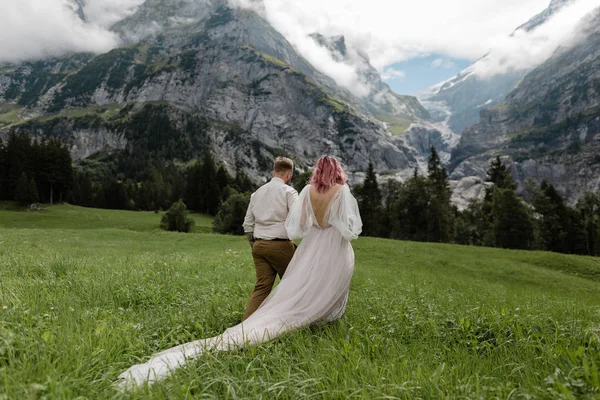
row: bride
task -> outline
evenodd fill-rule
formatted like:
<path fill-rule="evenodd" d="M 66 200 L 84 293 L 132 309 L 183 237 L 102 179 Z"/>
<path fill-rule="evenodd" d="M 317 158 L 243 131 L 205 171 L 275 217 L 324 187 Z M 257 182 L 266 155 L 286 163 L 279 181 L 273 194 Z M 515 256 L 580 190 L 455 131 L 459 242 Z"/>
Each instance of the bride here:
<path fill-rule="evenodd" d="M 361 232 L 362 224 L 357 204 L 346 183 L 347 179 L 337 159 L 325 155 L 318 160 L 309 185 L 304 188 L 289 214 L 285 224 L 290 239 L 303 239 L 279 284 L 254 314 L 242 323 L 228 329 L 221 335 L 184 344 L 156 354 L 145 363 L 133 366 L 119 376 L 121 386 L 141 385 L 145 382 L 151 383 L 167 376 L 176 368 L 197 357 L 205 350 L 229 350 L 262 343 L 273 339 L 286 332 L 320 322 L 329 322 L 340 318 L 345 311 L 350 282 L 354 267 L 354 254 L 350 241 L 357 238 Z"/>

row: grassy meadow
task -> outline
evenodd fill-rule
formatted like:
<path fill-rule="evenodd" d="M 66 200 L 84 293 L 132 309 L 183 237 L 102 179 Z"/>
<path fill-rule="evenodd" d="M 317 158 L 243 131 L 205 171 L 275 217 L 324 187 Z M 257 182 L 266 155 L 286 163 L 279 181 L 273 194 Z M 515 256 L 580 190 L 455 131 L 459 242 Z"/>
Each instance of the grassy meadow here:
<path fill-rule="evenodd" d="M 160 214 L 99 210 L 60 205 L 40 212 L 19 211 L 7 203 L 0 205 L 0 399 L 189 399 L 194 398 L 435 399 L 439 398 L 508 399 L 599 399 L 600 391 L 600 259 L 538 252 L 526 252 L 361 238 L 355 242 L 356 266 L 346 315 L 341 321 L 321 327 L 307 328 L 261 346 L 225 353 L 206 354 L 165 381 L 128 393 L 117 392 L 111 383 L 120 372 L 155 352 L 188 341 L 213 336 L 240 321 L 254 282 L 254 270 L 246 238 L 211 234 L 209 217 L 194 216 L 197 222 L 194 234 L 169 233 L 158 230 Z"/>

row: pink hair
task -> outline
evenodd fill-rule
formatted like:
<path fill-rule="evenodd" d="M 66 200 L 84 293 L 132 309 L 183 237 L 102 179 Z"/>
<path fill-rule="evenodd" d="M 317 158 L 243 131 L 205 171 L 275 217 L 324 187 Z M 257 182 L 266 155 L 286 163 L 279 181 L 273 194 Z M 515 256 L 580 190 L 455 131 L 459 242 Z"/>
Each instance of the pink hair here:
<path fill-rule="evenodd" d="M 318 192 L 324 192 L 336 184 L 344 185 L 348 180 L 339 162 L 336 158 L 329 156 L 322 156 L 318 161 L 309 184 L 315 186 Z"/>

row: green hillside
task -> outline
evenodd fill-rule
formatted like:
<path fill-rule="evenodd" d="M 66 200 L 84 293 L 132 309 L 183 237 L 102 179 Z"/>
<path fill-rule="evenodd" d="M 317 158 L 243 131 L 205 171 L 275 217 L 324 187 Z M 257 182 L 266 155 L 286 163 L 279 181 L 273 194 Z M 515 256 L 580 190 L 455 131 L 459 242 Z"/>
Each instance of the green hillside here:
<path fill-rule="evenodd" d="M 244 238 L 210 234 L 210 218 L 196 215 L 197 232 L 189 235 L 158 231 L 159 214 L 100 210 L 63 206 L 50 207 L 44 212 L 15 211 L 10 204 L 0 205 L 0 399 L 148 398 L 152 399 L 219 398 L 384 398 L 388 399 L 443 398 L 600 398 L 600 259 L 536 252 L 526 252 L 361 238 L 355 242 L 356 266 L 347 313 L 341 321 L 292 333 L 265 345 L 234 352 L 207 354 L 165 381 L 135 393 L 121 394 L 110 384 L 121 371 L 158 351 L 186 341 L 213 336 L 239 322 L 255 280 L 249 246 Z"/>

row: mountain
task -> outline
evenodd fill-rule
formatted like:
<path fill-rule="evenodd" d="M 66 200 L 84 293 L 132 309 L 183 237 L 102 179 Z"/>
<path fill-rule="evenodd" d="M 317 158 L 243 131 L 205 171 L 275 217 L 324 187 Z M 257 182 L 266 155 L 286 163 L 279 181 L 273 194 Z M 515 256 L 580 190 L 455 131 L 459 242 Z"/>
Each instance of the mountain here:
<path fill-rule="evenodd" d="M 83 0 L 64 0 L 65 4 L 66 8 L 67 7 L 77 15 L 78 15 L 81 20 L 85 20 L 84 8 L 84 4 Z"/>
<path fill-rule="evenodd" d="M 526 76 L 530 69 L 510 70 L 504 73 L 499 73 L 492 76 L 481 76 L 476 71 L 480 68 L 484 68 L 493 54 L 493 48 L 491 52 L 455 76 L 448 80 L 435 85 L 419 94 L 419 98 L 423 104 L 429 111 L 435 121 L 445 122 L 453 132 L 460 134 L 468 127 L 478 122 L 480 111 L 485 108 L 490 108 L 503 101 L 506 94 L 516 86 L 521 79 Z M 564 7 L 574 2 L 576 0 L 552 0 L 547 9 L 532 18 L 527 22 L 516 29 L 513 35 L 519 30 L 530 31 L 541 25 Z"/>
<path fill-rule="evenodd" d="M 416 152 L 417 164 L 413 165 L 425 172 L 426 160 L 429 155 L 431 146 L 435 146 L 438 150 L 443 161 L 448 163 L 452 149 L 458 144 L 458 137 L 444 125 L 433 122 L 429 113 L 423 106 L 416 97 L 397 94 L 383 81 L 381 75 L 370 63 L 368 55 L 358 49 L 347 46 L 344 36 L 325 37 L 317 32 L 310 36 L 320 45 L 328 50 L 335 61 L 349 65 L 356 69 L 359 74 L 359 82 L 370 90 L 368 94 L 359 98 L 360 104 L 364 112 L 370 115 L 372 119 L 381 122 L 390 133 L 402 137 L 404 143 Z M 406 176 L 405 172 L 401 173 L 400 177 Z"/>
<path fill-rule="evenodd" d="M 290 155 L 303 167 L 311 165 L 321 154 L 330 153 L 339 157 L 352 170 L 363 171 L 371 160 L 379 171 L 403 171 L 406 175 L 427 156 L 428 148 L 409 135 L 399 135 L 414 122 L 427 123 L 428 114 L 415 97 L 396 95 L 384 84 L 376 70 L 371 67 L 365 77 L 376 89 L 370 97 L 359 98 L 311 65 L 261 15 L 260 1 L 254 10 L 230 8 L 226 0 L 146 0 L 136 12 L 113 27 L 124 39 L 125 45 L 102 55 L 76 54 L 62 58 L 0 66 L 0 138 L 18 130 L 36 135 L 57 136 L 69 142 L 74 159 L 81 159 L 100 154 L 125 152 L 131 156 L 145 152 L 185 163 L 210 149 L 232 170 L 238 165 L 255 176 L 268 172 L 273 156 Z"/>
<path fill-rule="evenodd" d="M 490 158 L 501 155 L 511 166 L 511 170 L 518 182 L 520 190 L 524 191 L 529 177 L 538 181 L 546 180 L 554 184 L 562 195 L 571 203 L 577 201 L 585 190 L 600 191 L 600 6 L 582 21 L 577 43 L 571 46 L 558 48 L 551 58 L 525 76 L 518 86 L 507 95 L 504 101 L 493 107 L 482 111 L 479 123 L 465 130 L 457 147 L 453 152 L 451 164 L 453 180 L 471 176 L 484 177 Z"/>

